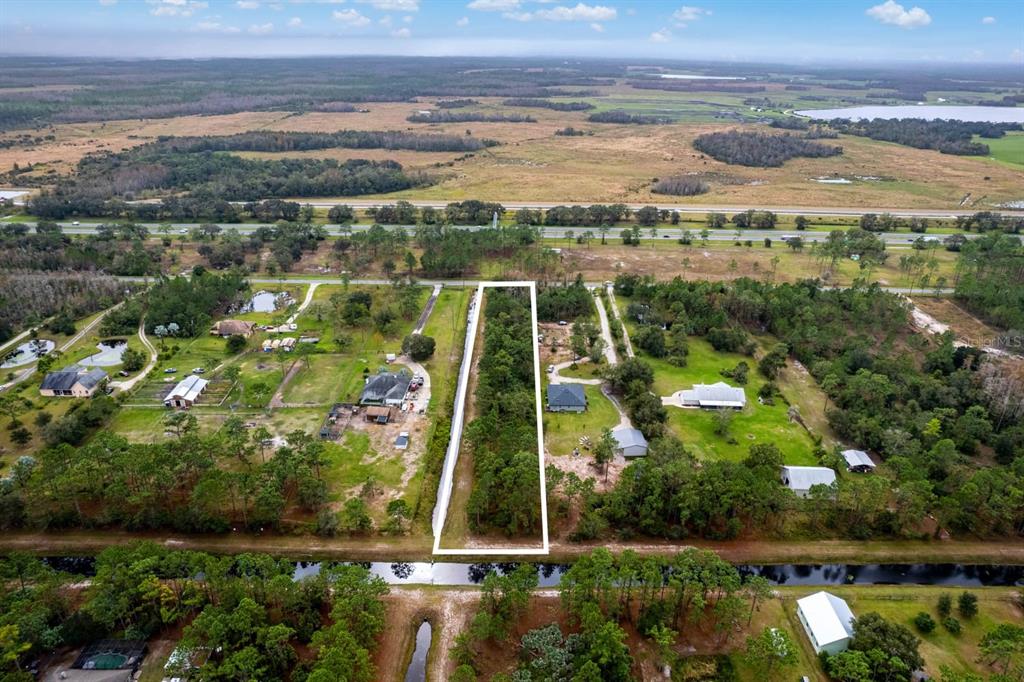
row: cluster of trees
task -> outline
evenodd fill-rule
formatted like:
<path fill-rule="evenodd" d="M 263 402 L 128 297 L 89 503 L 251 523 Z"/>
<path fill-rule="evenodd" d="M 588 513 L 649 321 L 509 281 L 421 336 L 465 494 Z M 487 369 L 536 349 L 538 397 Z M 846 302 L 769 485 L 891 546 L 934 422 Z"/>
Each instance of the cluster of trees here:
<path fill-rule="evenodd" d="M 628 550 L 617 556 L 603 548 L 578 558 L 561 578 L 559 586 L 561 606 L 567 617 L 568 632 L 556 622 L 525 632 L 518 640 L 516 667 L 509 678 L 525 682 L 555 680 L 593 680 L 624 681 L 638 679 L 628 643 L 627 625 L 649 641 L 663 663 L 675 669 L 683 664 L 674 647 L 682 635 L 710 638 L 717 646 L 725 646 L 751 622 L 753 615 L 770 595 L 769 582 L 757 575 L 744 580 L 736 569 L 708 550 L 689 549 L 671 557 L 641 557 Z M 536 569 L 522 564 L 506 574 L 489 573 L 484 581 L 481 605 L 468 631 L 458 636 L 452 655 L 458 665 L 453 679 L 465 682 L 476 680 L 483 643 L 506 647 L 537 583 Z M 771 655 L 756 656 L 756 646 L 751 661 L 769 666 Z M 796 662 L 792 640 L 781 647 L 790 653 L 787 663 Z"/>
<path fill-rule="evenodd" d="M 852 121 L 846 120 L 835 120 L 827 122 L 830 127 L 843 133 L 884 141 L 897 143 L 921 149 L 934 149 L 946 154 L 967 155 L 986 155 L 990 152 L 987 144 L 971 142 L 974 135 L 991 139 L 1003 137 L 1007 131 L 1021 130 L 1021 123 L 1009 123 L 966 122 L 954 120 L 930 120 L 908 118 L 904 119 L 879 119 Z"/>
<path fill-rule="evenodd" d="M 190 276 L 161 277 L 147 292 L 148 313 L 146 318 L 147 332 L 153 333 L 159 325 L 168 330 L 173 323 L 178 331 L 170 335 L 186 337 L 194 337 L 207 332 L 214 315 L 227 309 L 230 304 L 237 302 L 240 294 L 249 290 L 248 284 L 241 272 L 231 271 L 221 274 L 209 272 L 197 266 Z"/>
<path fill-rule="evenodd" d="M 1005 216 L 997 212 L 983 211 L 968 216 L 964 215 L 956 217 L 956 228 L 969 231 L 974 230 L 979 232 L 994 231 L 1001 231 L 1009 233 L 1020 233 L 1024 228 L 1024 217 L 1018 216 Z"/>
<path fill-rule="evenodd" d="M 540 210 L 521 209 L 515 213 L 516 220 L 525 224 L 540 224 L 556 226 L 610 226 L 629 218 L 631 211 L 625 204 L 613 204 L 607 205 L 595 204 L 590 206 L 556 206 L 545 210 L 542 217 Z"/>
<path fill-rule="evenodd" d="M 1024 328 L 1024 249 L 1018 236 L 992 232 L 962 244 L 958 261 L 959 276 L 956 283 L 956 296 L 977 314 L 1006 329 L 1015 330 L 1019 334 Z"/>
<path fill-rule="evenodd" d="M 639 125 L 651 125 L 668 124 L 673 122 L 672 118 L 668 117 L 644 114 L 633 114 L 623 110 L 609 110 L 590 114 L 587 119 L 589 122 L 600 123 L 626 124 Z"/>
<path fill-rule="evenodd" d="M 470 231 L 439 225 L 424 225 L 416 229 L 415 241 L 423 251 L 420 260 L 422 272 L 428 277 L 459 277 L 473 271 L 482 260 L 511 254 L 537 242 L 539 238 L 538 229 L 524 225 L 510 227 L 486 228 Z"/>
<path fill-rule="evenodd" d="M 481 122 L 528 123 L 535 123 L 536 119 L 530 116 L 514 113 L 494 113 L 442 110 L 435 110 L 424 113 L 414 113 L 407 117 L 407 121 L 415 123 L 448 123 Z"/>
<path fill-rule="evenodd" d="M 534 98 L 511 98 L 503 101 L 503 105 L 507 106 L 541 108 L 545 108 L 557 111 L 583 111 L 595 108 L 591 103 L 579 101 L 565 102 L 552 101 L 548 99 Z"/>
<path fill-rule="evenodd" d="M 145 146 L 123 152 L 92 154 L 80 160 L 75 176 L 60 179 L 53 190 L 46 190 L 29 199 L 28 206 L 32 214 L 46 218 L 61 218 L 71 215 L 115 217 L 125 213 L 143 218 L 137 207 L 126 208 L 124 203 L 109 201 L 114 197 L 132 199 L 141 191 L 189 191 L 194 198 L 206 200 L 201 205 L 206 212 L 227 212 L 220 201 L 258 201 L 262 199 L 296 196 L 349 196 L 397 191 L 426 183 L 424 178 L 406 174 L 399 163 L 391 161 L 371 161 L 352 159 L 341 162 L 331 159 L 291 158 L 270 160 L 246 159 L 230 154 L 173 152 L 158 146 Z"/>
<path fill-rule="evenodd" d="M 450 109 L 463 108 L 480 104 L 479 100 L 464 98 L 459 99 L 440 100 L 435 103 L 435 107 L 442 109 Z"/>
<path fill-rule="evenodd" d="M 555 131 L 555 136 L 567 136 L 565 137 L 584 136 L 590 134 L 589 132 L 568 126 L 569 127 L 562 128 Z"/>
<path fill-rule="evenodd" d="M 202 680 L 239 679 L 370 682 L 376 676 L 371 654 L 385 625 L 385 607 L 381 598 L 389 592 L 387 586 L 362 566 L 325 564 L 317 575 L 295 581 L 293 564 L 259 554 L 217 556 L 196 552 L 169 551 L 151 542 L 107 549 L 96 557 L 95 572 L 80 595 L 68 588 L 79 577 L 50 569 L 40 560 L 18 553 L 0 561 L 0 632 L 4 633 L 0 676 L 12 682 L 32 680 L 24 664 L 62 647 L 74 647 L 106 638 L 147 639 L 184 624 L 179 648 L 183 655 L 177 674 L 199 675 Z M 198 671 L 192 667 L 193 657 L 202 665 Z M 313 653 L 300 660 L 299 650 Z"/>
<path fill-rule="evenodd" d="M 676 196 L 693 196 L 705 193 L 709 191 L 709 185 L 705 182 L 696 177 L 690 176 L 673 176 L 666 178 L 662 178 L 655 182 L 651 189 L 652 193 Z"/>
<path fill-rule="evenodd" d="M 394 204 L 367 208 L 367 215 L 377 223 L 388 225 L 483 225 L 490 224 L 495 213 L 501 218 L 506 210 L 500 203 L 475 200 L 467 200 L 450 203 L 442 210 L 431 207 L 418 208 L 407 201 L 399 201 Z"/>
<path fill-rule="evenodd" d="M 78 319 L 113 305 L 124 297 L 126 288 L 124 284 L 111 277 L 92 273 L 54 272 L 40 272 L 11 270 L 0 273 L 0 342 L 5 341 L 24 328 L 39 324 L 52 315 L 60 314 L 70 319 Z"/>
<path fill-rule="evenodd" d="M 530 302 L 525 288 L 489 289 L 483 302 L 483 349 L 476 372 L 475 417 L 466 428 L 465 440 L 473 454 L 473 488 L 467 506 L 470 525 L 475 530 L 499 529 L 510 535 L 528 534 L 537 530 L 540 522 L 540 477 L 535 398 L 533 344 Z"/>
<path fill-rule="evenodd" d="M 583 282 L 582 275 L 577 275 L 576 279 L 570 284 L 565 286 L 543 286 L 537 293 L 537 316 L 540 321 L 554 322 L 562 320 L 574 320 L 578 318 L 590 316 L 594 311 L 593 297 Z"/>
<path fill-rule="evenodd" d="M 195 416 L 184 412 L 169 413 L 164 428 L 175 436 L 165 443 L 134 443 L 104 430 L 83 445 L 66 438 L 41 451 L 27 474 L 0 492 L 0 528 L 31 527 L 35 528 L 117 526 L 132 529 L 172 529 L 184 532 L 224 532 L 235 526 L 254 529 L 279 527 L 286 508 L 293 507 L 310 514 L 318 514 L 316 531 L 349 530 L 334 513 L 326 509 L 327 489 L 321 475 L 325 464 L 323 443 L 299 431 L 288 434 L 288 445 L 269 454 L 263 444 L 270 436 L 265 429 L 247 430 L 239 417 L 230 417 L 217 434 L 199 436 Z M 72 415 L 113 406 L 108 397 L 77 403 Z M 48 439 L 51 427 L 57 427 L 67 416 L 45 427 Z"/>
<path fill-rule="evenodd" d="M 799 157 L 818 158 L 835 156 L 842 153 L 842 147 L 818 143 L 786 133 L 780 135 L 733 130 L 699 135 L 694 139 L 693 145 L 697 150 L 725 163 L 759 167 L 780 167 L 788 160 Z"/>
<path fill-rule="evenodd" d="M 342 130 L 330 133 L 312 132 L 253 131 L 222 136 L 184 137 L 162 137 L 154 144 L 169 151 L 185 153 L 236 151 L 287 152 L 339 148 L 405 150 L 439 152 L 443 151 L 470 152 L 497 145 L 497 141 L 480 139 L 466 135 L 425 134 L 399 131 L 380 131 Z"/>
<path fill-rule="evenodd" d="M 633 424 L 649 439 L 657 438 L 664 434 L 667 412 L 662 405 L 661 400 L 652 393 L 653 381 L 653 371 L 647 363 L 635 358 L 630 358 L 608 369 L 605 377 L 614 392 L 620 395 L 626 407 Z"/>
<path fill-rule="evenodd" d="M 129 225 L 98 225 L 95 233 L 76 240 L 63 234 L 60 226 L 50 221 L 39 221 L 34 234 L 29 232 L 28 224 L 7 223 L 6 238 L 0 238 L 0 255 L 7 270 L 66 271 L 89 271 L 100 270 L 116 275 L 134 276 L 158 273 L 163 255 L 163 246 L 145 242 L 148 232 L 143 226 Z"/>

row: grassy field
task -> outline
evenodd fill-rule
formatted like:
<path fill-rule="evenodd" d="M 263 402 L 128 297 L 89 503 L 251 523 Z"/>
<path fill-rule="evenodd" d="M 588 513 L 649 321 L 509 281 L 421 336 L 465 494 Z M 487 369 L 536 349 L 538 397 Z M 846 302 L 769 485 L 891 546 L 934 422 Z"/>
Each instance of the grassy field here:
<path fill-rule="evenodd" d="M 993 160 L 1017 169 L 1024 169 L 1024 132 L 1010 132 L 1001 138 L 993 139 L 982 138 L 975 136 L 972 141 L 988 145 L 991 153 L 987 156 L 980 156 L 976 158 Z"/>
<path fill-rule="evenodd" d="M 341 159 L 353 158 L 398 159 L 407 169 L 429 173 L 436 181 L 432 186 L 391 194 L 381 198 L 460 199 L 609 202 L 677 201 L 681 204 L 746 204 L 770 206 L 842 206 L 926 208 L 956 208 L 966 194 L 985 198 L 976 206 L 981 210 L 1007 200 L 1020 199 L 1021 165 L 1010 163 L 993 164 L 988 159 L 953 156 L 850 136 L 840 137 L 843 155 L 822 159 L 795 159 L 776 169 L 729 165 L 707 158 L 692 148 L 692 139 L 701 133 L 737 127 L 764 129 L 753 120 L 783 116 L 783 109 L 800 107 L 798 95 L 775 85 L 755 96 L 772 100 L 760 112 L 743 102 L 748 94 L 637 90 L 623 83 L 599 88 L 597 96 L 588 98 L 599 110 L 616 109 L 671 116 L 676 122 L 668 125 L 639 126 L 589 123 L 588 112 L 559 112 L 543 109 L 523 110 L 537 119 L 535 123 L 491 123 L 409 124 L 407 115 L 430 105 L 430 101 L 365 103 L 368 115 L 315 112 L 242 112 L 238 114 L 54 125 L 52 139 L 28 148 L 18 146 L 0 150 L 0 167 L 33 164 L 36 173 L 67 172 L 83 155 L 100 150 L 118 151 L 164 135 L 210 135 L 262 130 L 307 132 L 344 129 L 409 130 L 463 135 L 469 129 L 474 135 L 499 140 L 502 145 L 465 155 L 428 152 L 329 149 L 310 152 L 259 155 L 265 157 L 299 156 Z M 696 197 L 676 198 L 651 194 L 652 178 L 688 173 L 699 175 L 711 185 L 709 193 Z M 825 98 L 814 105 L 840 104 L 851 93 L 816 86 L 809 92 Z M 479 98 L 481 111 L 508 110 L 498 98 Z M 589 133 L 579 137 L 555 137 L 554 132 L 569 125 Z M 831 185 L 813 181 L 820 177 L 845 177 L 851 184 Z M 998 157 L 1013 154 L 1012 148 L 1001 149 L 998 140 L 993 152 Z"/>
<path fill-rule="evenodd" d="M 750 366 L 749 383 L 743 387 L 747 397 L 747 407 L 734 413 L 728 437 L 717 435 L 715 417 L 713 411 L 667 407 L 669 417 L 668 428 L 698 457 L 704 459 L 723 459 L 738 461 L 746 456 L 750 445 L 758 443 L 775 443 L 782 452 L 786 464 L 813 465 L 817 463 L 812 453 L 813 441 L 803 428 L 789 420 L 787 413 L 788 407 L 783 400 L 776 398 L 774 405 L 760 405 L 757 400 L 758 392 L 766 380 L 757 372 L 755 359 L 737 354 L 716 352 L 703 338 L 690 338 L 687 367 L 677 367 L 664 360 L 653 358 L 638 350 L 638 355 L 651 365 L 655 372 L 654 391 L 656 395 L 667 396 L 698 383 L 708 384 L 723 381 L 735 385 L 734 381 L 721 376 L 720 371 L 733 369 L 741 360 Z M 789 396 L 786 388 L 782 387 L 783 394 Z"/>
<path fill-rule="evenodd" d="M 555 456 L 570 456 L 574 447 L 579 447 L 580 436 L 588 436 L 595 444 L 600 437 L 604 428 L 614 428 L 619 422 L 619 416 L 613 405 L 601 392 L 599 386 L 585 385 L 584 390 L 588 400 L 588 409 L 582 413 L 562 413 L 544 412 L 543 416 L 545 447 L 547 452 Z"/>

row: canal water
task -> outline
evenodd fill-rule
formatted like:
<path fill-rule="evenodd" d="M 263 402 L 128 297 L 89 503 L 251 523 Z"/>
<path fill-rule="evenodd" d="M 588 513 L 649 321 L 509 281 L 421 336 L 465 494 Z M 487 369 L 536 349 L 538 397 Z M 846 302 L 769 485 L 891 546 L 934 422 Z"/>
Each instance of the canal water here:
<path fill-rule="evenodd" d="M 426 678 L 426 668 L 427 658 L 431 642 L 432 631 L 432 627 L 429 621 L 424 620 L 419 627 L 416 634 L 414 651 L 405 676 L 405 682 L 425 682 Z"/>
<path fill-rule="evenodd" d="M 796 114 L 812 118 L 825 120 L 842 119 L 858 120 L 915 118 L 929 120 L 958 120 L 968 122 L 1011 123 L 1024 123 L 1024 109 L 1011 107 L 982 106 L 930 105 L 867 105 L 843 108 L 798 110 Z"/>
<path fill-rule="evenodd" d="M 928 585 L 958 587 L 1006 586 L 1024 585 L 1024 566 L 1001 566 L 958 564 L 875 564 L 859 565 L 837 564 L 809 565 L 782 564 L 778 565 L 741 565 L 737 567 L 742 575 L 763 575 L 772 585 L 787 586 L 873 585 Z M 503 574 L 515 569 L 519 563 L 413 562 L 371 562 L 361 564 L 391 585 L 473 586 L 481 584 L 488 572 L 493 570 Z M 90 557 L 49 557 L 44 560 L 55 569 L 88 576 L 94 574 L 94 559 Z M 556 587 L 569 564 L 536 563 L 539 587 L 546 588 Z M 319 562 L 297 562 L 294 575 L 297 580 L 318 574 L 323 564 Z"/>

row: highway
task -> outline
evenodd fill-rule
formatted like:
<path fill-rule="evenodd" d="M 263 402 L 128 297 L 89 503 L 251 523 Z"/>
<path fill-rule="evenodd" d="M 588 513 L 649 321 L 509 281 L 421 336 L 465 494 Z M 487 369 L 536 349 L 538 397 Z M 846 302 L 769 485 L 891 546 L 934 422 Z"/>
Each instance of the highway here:
<path fill-rule="evenodd" d="M 738 238 L 736 229 L 709 230 L 708 240 L 718 242 L 732 242 L 738 239 L 759 242 L 766 238 L 780 240 L 788 237 L 799 236 L 807 243 L 825 240 L 831 230 L 810 230 L 802 231 L 778 229 L 753 229 L 741 230 Z M 700 228 L 674 227 L 659 227 L 652 238 L 650 228 L 641 228 L 641 239 L 645 241 L 678 240 L 686 230 L 692 235 L 695 245 L 700 241 Z M 596 227 L 576 226 L 541 226 L 542 235 L 546 238 L 566 240 L 568 231 L 578 237 L 588 231 L 594 234 L 595 239 L 600 239 L 600 232 Z M 922 235 L 907 232 L 882 232 L 875 234 L 889 245 L 908 245 Z M 261 228 L 275 226 L 268 223 L 222 223 L 217 225 L 224 231 L 234 230 L 243 235 L 251 234 Z M 94 234 L 99 223 L 85 223 L 61 222 L 61 226 L 66 234 Z M 329 224 L 323 226 L 329 235 L 333 236 L 369 230 L 370 225 L 365 224 L 346 226 Z M 181 236 L 200 226 L 200 223 L 172 223 L 167 236 Z M 617 242 L 624 227 L 610 227 L 606 239 Z M 153 236 L 162 236 L 161 223 L 143 223 Z M 384 225 L 386 229 L 404 229 L 411 233 L 416 229 L 417 225 Z M 946 235 L 942 233 L 924 234 L 925 239 L 941 241 Z M 473 231 L 483 229 L 490 225 L 457 226 L 455 227 Z M 978 234 L 964 233 L 967 238 L 976 238 Z"/>

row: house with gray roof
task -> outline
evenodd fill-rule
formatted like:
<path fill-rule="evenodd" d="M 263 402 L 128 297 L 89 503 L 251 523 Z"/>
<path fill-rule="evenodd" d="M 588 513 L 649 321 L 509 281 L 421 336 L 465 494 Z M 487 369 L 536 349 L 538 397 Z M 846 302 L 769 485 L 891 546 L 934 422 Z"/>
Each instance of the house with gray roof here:
<path fill-rule="evenodd" d="M 40 385 L 40 394 L 49 397 L 70 397 L 85 398 L 92 397 L 103 385 L 109 377 L 104 370 L 97 368 L 90 369 L 77 365 L 72 365 L 63 369 L 48 373 L 43 379 Z"/>
<path fill-rule="evenodd" d="M 847 464 L 847 469 L 852 472 L 865 473 L 873 471 L 876 466 L 867 453 L 861 450 L 849 449 L 841 453 Z"/>
<path fill-rule="evenodd" d="M 365 406 L 389 406 L 396 407 L 401 405 L 408 391 L 412 376 L 407 372 L 401 371 L 399 372 L 382 372 L 368 377 L 359 398 L 359 404 Z"/>
<path fill-rule="evenodd" d="M 550 384 L 547 388 L 547 409 L 551 412 L 584 412 L 587 408 L 588 403 L 583 386 L 579 384 Z"/>
<path fill-rule="evenodd" d="M 781 466 L 781 482 L 788 487 L 799 497 L 807 497 L 812 487 L 816 485 L 832 486 L 836 480 L 835 472 L 831 468 L 816 466 Z"/>
<path fill-rule="evenodd" d="M 679 393 L 682 407 L 697 407 L 705 409 L 722 408 L 742 409 L 747 404 L 744 389 L 737 387 L 733 387 L 724 382 L 718 382 L 713 384 L 695 384 L 691 390 L 684 390 Z"/>
<path fill-rule="evenodd" d="M 612 436 L 615 440 L 617 445 L 616 452 L 626 457 L 643 456 L 647 454 L 648 443 L 641 431 L 635 428 L 627 426 L 620 426 L 612 431 Z"/>

